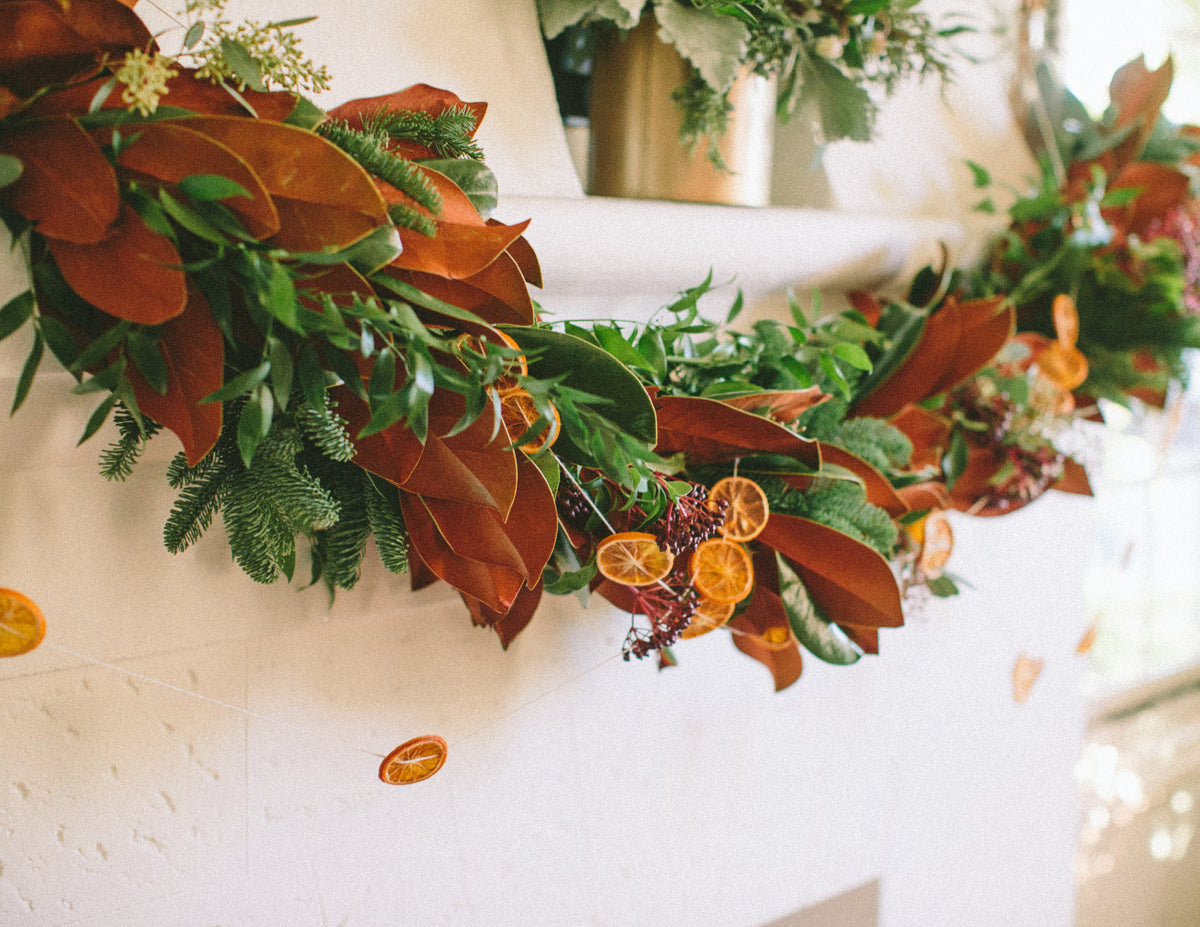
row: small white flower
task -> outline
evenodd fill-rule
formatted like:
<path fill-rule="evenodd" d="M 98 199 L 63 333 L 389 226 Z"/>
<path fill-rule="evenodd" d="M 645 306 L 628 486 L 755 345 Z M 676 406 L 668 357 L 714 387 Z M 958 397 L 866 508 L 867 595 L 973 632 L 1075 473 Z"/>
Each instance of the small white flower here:
<path fill-rule="evenodd" d="M 818 38 L 815 44 L 815 50 L 821 56 L 831 60 L 837 59 L 841 57 L 844 49 L 844 43 L 838 36 L 832 35 L 827 35 Z"/>

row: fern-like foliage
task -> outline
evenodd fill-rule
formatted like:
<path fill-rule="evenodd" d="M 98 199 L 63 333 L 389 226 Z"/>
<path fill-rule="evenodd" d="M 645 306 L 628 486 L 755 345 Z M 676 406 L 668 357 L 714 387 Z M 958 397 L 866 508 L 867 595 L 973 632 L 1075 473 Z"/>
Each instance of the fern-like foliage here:
<path fill-rule="evenodd" d="M 868 417 L 845 420 L 837 426 L 829 441 L 856 455 L 884 473 L 906 467 L 911 459 L 913 449 L 911 441 L 903 432 L 881 419 Z"/>
<path fill-rule="evenodd" d="M 769 478 L 761 481 L 772 511 L 807 518 L 839 531 L 871 547 L 885 557 L 891 556 L 898 539 L 898 529 L 886 511 L 867 502 L 864 488 L 855 481 L 835 480 L 821 480 L 805 491 L 795 490 L 776 478 Z"/>
<path fill-rule="evenodd" d="M 369 132 L 381 134 L 391 139 L 414 142 L 429 148 L 438 158 L 468 158 L 482 162 L 484 156 L 482 150 L 472 137 L 477 124 L 475 114 L 467 107 L 453 107 L 435 116 L 419 111 L 381 111 L 364 117 L 364 128 Z"/>
<path fill-rule="evenodd" d="M 351 589 L 359 581 L 366 545 L 372 530 L 364 498 L 366 473 L 355 465 L 316 453 L 304 455 L 310 470 L 337 503 L 339 515 L 335 523 L 314 531 L 311 536 L 312 581 L 322 580 L 331 592 L 338 588 Z"/>
<path fill-rule="evenodd" d="M 304 402 L 297 402 L 295 416 L 297 425 L 305 439 L 313 444 L 322 455 L 334 461 L 347 462 L 354 456 L 354 448 L 347 431 L 348 423 L 336 411 L 336 406 L 327 402 L 319 408 Z"/>
<path fill-rule="evenodd" d="M 235 429 L 226 425 L 214 448 L 194 466 L 189 467 L 183 453 L 178 454 L 168 466 L 167 475 L 168 485 L 180 491 L 164 528 L 164 542 L 170 553 L 179 553 L 198 541 L 210 526 L 214 517 L 220 510 L 228 482 L 243 467 L 237 450 Z M 227 411 L 225 418 L 226 423 L 237 420 Z"/>
<path fill-rule="evenodd" d="M 143 417 L 140 422 L 123 404 L 118 403 L 115 407 L 113 420 L 118 430 L 118 438 L 100 454 L 100 473 L 106 480 L 124 481 L 132 473 L 133 467 L 144 451 L 147 443 L 161 429 L 157 423 Z"/>

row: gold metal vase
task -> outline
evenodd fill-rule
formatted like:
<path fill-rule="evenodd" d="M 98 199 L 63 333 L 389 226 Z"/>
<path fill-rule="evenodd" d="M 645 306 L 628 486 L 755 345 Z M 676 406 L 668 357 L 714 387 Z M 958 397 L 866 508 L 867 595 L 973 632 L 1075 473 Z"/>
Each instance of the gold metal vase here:
<path fill-rule="evenodd" d="M 670 93 L 689 79 L 689 66 L 673 47 L 658 40 L 654 18 L 648 17 L 624 36 L 615 31 L 601 39 L 596 51 L 591 92 L 589 170 L 588 192 L 594 195 L 759 206 L 769 202 L 775 106 L 774 81 L 743 70 L 729 96 L 734 109 L 718 146 L 729 172 L 714 169 L 706 154 L 709 139 L 702 137 L 692 151 L 680 141 L 681 114 Z"/>

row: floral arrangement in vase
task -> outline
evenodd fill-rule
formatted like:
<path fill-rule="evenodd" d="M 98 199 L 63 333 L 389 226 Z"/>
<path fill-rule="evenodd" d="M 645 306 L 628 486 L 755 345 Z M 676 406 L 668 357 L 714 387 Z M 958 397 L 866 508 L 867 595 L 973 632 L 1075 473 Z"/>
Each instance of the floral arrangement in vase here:
<path fill-rule="evenodd" d="M 736 329 L 740 298 L 720 323 L 703 318 L 696 307 L 711 280 L 683 292 L 656 324 L 543 322 L 528 291 L 542 276 L 524 228 L 488 219 L 496 188 L 473 137 L 486 106 L 425 85 L 321 111 L 293 91 L 269 89 L 271 66 L 234 33 L 217 41 L 227 72 L 166 57 L 140 20 L 118 0 L 0 3 L 0 215 L 20 249 L 30 286 L 0 307 L 0 337 L 30 327 L 32 347 L 17 380 L 14 411 L 23 403 L 47 350 L 98 403 L 83 437 L 116 423 L 100 469 L 110 479 L 124 479 L 150 439 L 168 430 L 183 448 L 165 474 L 179 495 L 164 532 L 171 551 L 191 547 L 220 515 L 235 561 L 259 583 L 307 574 L 333 591 L 355 585 L 371 535 L 386 569 L 408 573 L 414 589 L 442 580 L 458 590 L 474 623 L 494 629 L 505 647 L 532 621 L 543 594 L 602 595 L 630 616 L 625 658 L 655 655 L 669 665 L 676 642 L 722 629 L 783 688 L 800 677 L 803 651 L 839 665 L 879 651 L 879 630 L 903 625 L 905 597 L 954 594 L 946 508 L 1000 515 L 1049 490 L 1089 491 L 1082 468 L 1054 447 L 1054 424 L 1070 416 L 1078 372 L 1103 356 L 1070 291 L 1053 299 L 1053 344 L 1018 333 L 1024 306 L 1006 294 L 973 294 L 951 273 L 922 272 L 905 301 L 855 294 L 844 312 L 793 303 L 791 317 Z M 208 27 L 193 27 L 187 45 L 198 47 Z"/>

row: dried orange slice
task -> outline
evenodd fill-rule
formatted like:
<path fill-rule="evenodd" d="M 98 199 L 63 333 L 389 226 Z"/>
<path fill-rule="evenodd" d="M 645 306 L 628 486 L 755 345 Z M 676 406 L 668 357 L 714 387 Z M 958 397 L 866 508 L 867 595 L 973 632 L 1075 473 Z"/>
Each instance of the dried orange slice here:
<path fill-rule="evenodd" d="M 1073 348 L 1077 345 L 1079 330 L 1079 318 L 1076 304 L 1073 298 L 1065 294 L 1060 294 L 1055 297 L 1052 307 L 1053 323 L 1059 345 L 1065 349 Z"/>
<path fill-rule="evenodd" d="M 599 572 L 607 579 L 630 586 L 648 585 L 664 578 L 669 574 L 674 564 L 674 555 L 660 548 L 657 540 L 652 534 L 641 532 L 620 532 L 607 537 L 598 544 L 596 551 L 596 565 Z"/>
<path fill-rule="evenodd" d="M 918 564 L 922 572 L 933 578 L 940 574 L 948 561 L 952 551 L 954 542 L 953 531 L 948 518 L 944 512 L 934 509 L 922 520 L 921 547 Z"/>
<path fill-rule="evenodd" d="M 780 650 L 786 648 L 791 642 L 792 638 L 789 628 L 782 626 L 772 626 L 765 629 L 763 633 L 758 636 L 760 641 L 766 646 L 773 650 Z"/>
<path fill-rule="evenodd" d="M 1064 391 L 1070 391 L 1081 385 L 1086 380 L 1088 373 L 1088 363 L 1085 355 L 1075 347 L 1065 347 L 1056 341 L 1038 355 L 1037 364 L 1039 371 L 1048 379 Z"/>
<path fill-rule="evenodd" d="M 501 392 L 501 415 L 511 440 L 515 441 L 529 429 L 541 417 L 531 395 L 520 386 L 514 386 L 506 392 Z M 561 427 L 561 419 L 556 409 L 551 405 L 552 420 L 542 432 L 519 446 L 522 451 L 531 455 L 551 445 L 557 440 Z"/>
<path fill-rule="evenodd" d="M 733 476 L 720 479 L 710 490 L 707 504 L 711 510 L 718 511 L 721 502 L 727 502 L 725 523 L 722 532 L 730 541 L 745 542 L 758 536 L 766 526 L 769 514 L 768 497 L 758 484 L 749 478 Z"/>
<path fill-rule="evenodd" d="M 379 769 L 379 777 L 384 783 L 398 785 L 420 782 L 436 774 L 444 764 L 448 749 L 446 741 L 438 735 L 423 735 L 407 741 L 394 749 L 382 762 Z"/>
<path fill-rule="evenodd" d="M 0 657 L 9 657 L 22 655 L 35 649 L 43 640 L 46 630 L 44 615 L 39 607 L 25 595 L 10 589 L 0 589 Z"/>
<path fill-rule="evenodd" d="M 683 630 L 680 635 L 682 639 L 689 639 L 701 636 L 725 625 L 732 616 L 735 608 L 733 603 L 717 603 L 705 597 L 701 596 L 689 624 Z"/>
<path fill-rule="evenodd" d="M 702 596 L 718 604 L 735 604 L 748 596 L 753 588 L 754 577 L 751 557 L 741 545 L 725 538 L 712 538 L 701 543 L 693 553 L 689 564 L 692 583 Z"/>
<path fill-rule="evenodd" d="M 528 376 L 528 366 L 524 355 L 520 354 L 507 361 L 503 373 L 491 384 L 502 396 L 512 389 L 519 388 L 517 377 Z M 469 349 L 483 356 L 487 353 L 485 340 L 473 335 L 463 334 L 456 340 L 460 350 Z M 518 343 L 504 332 L 496 330 L 488 335 L 495 334 L 505 347 L 520 351 Z"/>

